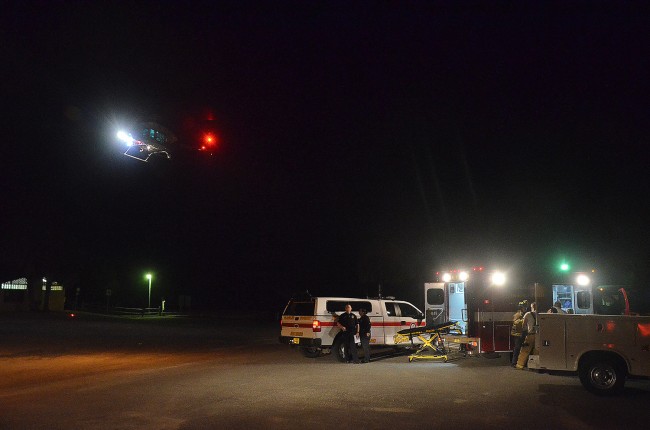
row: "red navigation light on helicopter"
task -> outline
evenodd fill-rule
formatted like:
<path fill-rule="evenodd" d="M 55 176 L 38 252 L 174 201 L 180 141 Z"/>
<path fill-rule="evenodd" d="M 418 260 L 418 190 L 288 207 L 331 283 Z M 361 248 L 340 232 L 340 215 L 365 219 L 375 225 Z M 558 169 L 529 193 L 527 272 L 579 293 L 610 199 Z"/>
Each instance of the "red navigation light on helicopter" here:
<path fill-rule="evenodd" d="M 211 132 L 205 132 L 202 137 L 199 148 L 200 151 L 212 151 L 217 149 L 219 142 L 219 138 L 215 133 Z"/>

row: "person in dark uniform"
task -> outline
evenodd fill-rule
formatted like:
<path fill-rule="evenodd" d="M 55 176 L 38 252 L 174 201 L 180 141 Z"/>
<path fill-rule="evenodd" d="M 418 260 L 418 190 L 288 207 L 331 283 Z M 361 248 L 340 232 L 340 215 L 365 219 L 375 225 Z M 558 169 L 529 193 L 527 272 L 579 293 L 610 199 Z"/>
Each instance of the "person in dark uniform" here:
<path fill-rule="evenodd" d="M 367 314 L 366 309 L 362 308 L 359 311 L 360 315 L 359 322 L 359 331 L 360 339 L 364 354 L 363 363 L 369 363 L 370 357 L 370 350 L 371 326 L 371 322 Z"/>
<path fill-rule="evenodd" d="M 345 312 L 338 317 L 337 324 L 340 329 L 341 328 L 345 350 L 346 361 L 349 363 L 359 363 L 356 343 L 355 342 L 355 336 L 358 332 L 359 328 L 357 317 L 351 311 L 351 305 L 347 304 L 345 307 Z"/>

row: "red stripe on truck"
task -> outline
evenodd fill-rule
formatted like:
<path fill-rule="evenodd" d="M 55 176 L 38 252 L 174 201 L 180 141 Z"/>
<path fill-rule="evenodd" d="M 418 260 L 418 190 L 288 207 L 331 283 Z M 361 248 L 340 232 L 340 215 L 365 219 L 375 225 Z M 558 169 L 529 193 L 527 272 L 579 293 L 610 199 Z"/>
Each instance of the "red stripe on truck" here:
<path fill-rule="evenodd" d="M 405 322 L 406 323 L 396 322 L 372 322 L 372 327 L 392 327 L 411 326 L 412 323 L 414 326 L 426 326 L 426 323 L 423 322 L 419 324 L 414 322 L 413 323 Z M 312 323 L 307 324 L 287 323 L 282 322 L 282 327 L 299 328 L 311 328 L 313 327 Z M 333 327 L 337 324 L 333 322 L 321 322 L 321 327 Z"/>

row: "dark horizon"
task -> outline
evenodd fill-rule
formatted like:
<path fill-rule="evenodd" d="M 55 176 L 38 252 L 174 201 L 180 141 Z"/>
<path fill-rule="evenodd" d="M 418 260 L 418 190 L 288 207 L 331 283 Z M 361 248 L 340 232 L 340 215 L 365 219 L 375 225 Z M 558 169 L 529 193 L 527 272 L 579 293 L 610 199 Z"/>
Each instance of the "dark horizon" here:
<path fill-rule="evenodd" d="M 493 3 L 414 2 L 399 6 L 383 3 L 228 2 L 179 4 L 138 2 L 126 8 L 102 3 L 79 5 L 10 3 L 3 21 L 3 57 L 9 59 L 1 81 L 7 141 L 3 156 L 2 275 L 57 278 L 70 289 L 81 288 L 87 301 L 101 300 L 107 287 L 128 301 L 139 301 L 146 271 L 155 272 L 155 297 L 188 294 L 199 307 L 261 308 L 286 302 L 291 294 L 307 289 L 319 295 L 375 295 L 381 282 L 384 294 L 421 301 L 421 284 L 439 270 L 478 265 L 509 270 L 528 281 L 552 278 L 557 262 L 566 258 L 576 270 L 598 269 L 604 282 L 643 285 L 648 276 L 647 132 L 648 14 L 638 5 L 618 2 L 520 5 Z M 117 128 L 136 119 L 153 119 L 179 133 L 182 148 L 169 159 L 145 163 L 124 157 L 115 136 Z M 191 151 L 185 125 L 206 120 L 212 114 L 223 144 L 211 158 Z"/>

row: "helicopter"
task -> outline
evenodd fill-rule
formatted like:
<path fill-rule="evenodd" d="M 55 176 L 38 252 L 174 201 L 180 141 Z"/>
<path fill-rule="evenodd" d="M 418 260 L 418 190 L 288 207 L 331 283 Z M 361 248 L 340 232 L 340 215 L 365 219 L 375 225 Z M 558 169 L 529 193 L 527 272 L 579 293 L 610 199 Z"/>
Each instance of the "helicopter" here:
<path fill-rule="evenodd" d="M 178 140 L 175 134 L 165 127 L 155 122 L 143 122 L 134 127 L 132 131 L 119 130 L 115 136 L 127 146 L 124 155 L 147 163 L 151 157 L 155 155 L 163 156 L 170 160 L 170 146 L 173 146 Z"/>
<path fill-rule="evenodd" d="M 182 149 L 188 149 L 201 152 L 210 156 L 218 149 L 220 142 L 219 137 L 215 130 L 211 120 L 199 125 L 201 126 L 184 127 L 184 134 L 183 145 L 179 145 L 179 139 L 175 133 L 168 128 L 157 122 L 141 122 L 128 130 L 121 129 L 116 134 L 117 139 L 126 145 L 124 155 L 147 163 L 151 158 L 156 156 L 171 159 L 174 151 Z"/>

